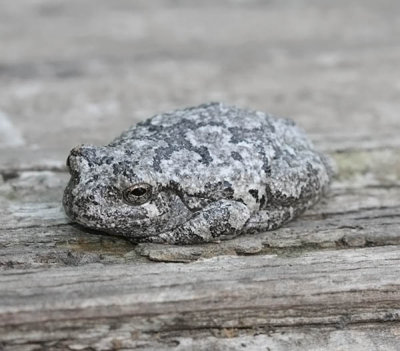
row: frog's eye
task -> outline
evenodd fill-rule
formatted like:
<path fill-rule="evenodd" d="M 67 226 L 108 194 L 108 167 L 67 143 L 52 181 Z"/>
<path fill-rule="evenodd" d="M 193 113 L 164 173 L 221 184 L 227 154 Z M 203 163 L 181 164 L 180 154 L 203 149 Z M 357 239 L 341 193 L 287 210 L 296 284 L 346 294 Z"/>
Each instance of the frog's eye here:
<path fill-rule="evenodd" d="M 125 189 L 123 192 L 123 198 L 126 203 L 132 205 L 140 205 L 146 203 L 151 198 L 152 190 L 152 186 L 146 183 L 139 183 Z"/>

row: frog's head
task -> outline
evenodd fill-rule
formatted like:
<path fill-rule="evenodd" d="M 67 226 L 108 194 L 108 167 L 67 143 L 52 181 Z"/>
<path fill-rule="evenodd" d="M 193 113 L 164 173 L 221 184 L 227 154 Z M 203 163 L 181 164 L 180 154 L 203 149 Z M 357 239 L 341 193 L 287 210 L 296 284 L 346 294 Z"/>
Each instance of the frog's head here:
<path fill-rule="evenodd" d="M 173 192 L 161 185 L 157 178 L 157 174 L 146 167 L 147 162 L 143 162 L 143 155 L 126 150 L 112 147 L 97 147 L 84 145 L 73 148 L 67 160 L 67 166 L 72 176 L 64 192 L 63 203 L 66 214 L 74 221 L 84 226 L 94 229 L 139 240 L 171 229 L 187 219 L 189 211 L 178 196 Z"/>

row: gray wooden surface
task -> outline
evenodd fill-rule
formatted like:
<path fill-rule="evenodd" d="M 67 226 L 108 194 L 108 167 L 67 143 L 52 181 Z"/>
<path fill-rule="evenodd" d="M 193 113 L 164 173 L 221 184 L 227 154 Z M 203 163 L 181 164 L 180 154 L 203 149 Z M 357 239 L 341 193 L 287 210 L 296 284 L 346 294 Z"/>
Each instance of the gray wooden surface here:
<path fill-rule="evenodd" d="M 198 1 L 21 0 L 0 2 L 0 350 L 267 350 L 271 351 L 292 350 L 400 350 L 400 4 L 397 0 L 275 1 L 244 0 Z M 158 112 L 217 99 L 290 117 L 306 129 L 318 148 L 330 154 L 337 163 L 337 174 L 328 197 L 296 221 L 278 230 L 215 244 L 179 247 L 147 244 L 133 245 L 123 240 L 86 231 L 68 222 L 59 203 L 68 178 L 64 163 L 69 150 L 78 143 L 105 144 L 131 124 Z"/>

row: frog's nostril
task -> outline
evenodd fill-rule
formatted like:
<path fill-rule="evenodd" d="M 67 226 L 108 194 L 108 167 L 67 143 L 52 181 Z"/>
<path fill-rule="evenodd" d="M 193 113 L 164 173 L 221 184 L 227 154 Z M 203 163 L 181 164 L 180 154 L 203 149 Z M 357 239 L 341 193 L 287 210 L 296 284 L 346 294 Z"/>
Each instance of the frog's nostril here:
<path fill-rule="evenodd" d="M 70 153 L 70 154 L 74 156 L 78 156 L 83 157 L 89 160 L 94 158 L 96 154 L 96 149 L 95 147 L 90 145 L 86 145 L 82 144 L 73 148 Z"/>
<path fill-rule="evenodd" d="M 96 149 L 96 147 L 89 145 L 81 145 L 74 147 L 70 152 L 70 154 L 67 160 L 67 166 L 70 170 L 75 171 L 79 171 L 79 163 L 80 165 L 82 159 L 86 160 L 89 164 L 90 165 L 94 163 L 98 163 L 97 158 L 98 160 Z"/>
<path fill-rule="evenodd" d="M 81 156 L 82 154 L 82 147 L 83 149 L 84 145 L 77 145 L 79 146 L 75 146 L 72 150 L 71 148 L 70 155 L 73 156 Z"/>

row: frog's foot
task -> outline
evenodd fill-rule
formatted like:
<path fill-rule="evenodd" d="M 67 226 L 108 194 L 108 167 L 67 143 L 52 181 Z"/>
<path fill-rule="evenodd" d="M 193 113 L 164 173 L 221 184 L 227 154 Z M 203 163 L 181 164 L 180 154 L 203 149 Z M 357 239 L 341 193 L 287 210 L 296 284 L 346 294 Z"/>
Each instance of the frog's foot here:
<path fill-rule="evenodd" d="M 246 205 L 240 202 L 228 200 L 220 200 L 209 205 L 203 209 L 197 212 L 186 222 L 170 231 L 164 232 L 146 239 L 149 241 L 157 243 L 180 244 L 189 244 L 211 242 L 234 237 L 240 234 L 243 228 L 250 217 L 250 212 Z"/>

